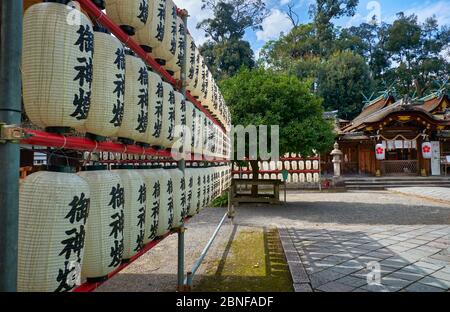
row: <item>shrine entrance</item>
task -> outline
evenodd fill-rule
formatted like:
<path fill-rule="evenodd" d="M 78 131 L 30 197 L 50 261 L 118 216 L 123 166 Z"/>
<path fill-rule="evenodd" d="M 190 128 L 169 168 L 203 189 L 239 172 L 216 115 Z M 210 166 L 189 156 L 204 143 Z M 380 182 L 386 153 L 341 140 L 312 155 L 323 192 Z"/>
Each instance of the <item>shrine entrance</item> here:
<path fill-rule="evenodd" d="M 392 140 L 390 141 L 383 141 L 383 145 L 385 145 L 386 149 L 386 160 L 381 161 L 381 174 L 384 176 L 416 176 L 420 174 L 420 168 L 419 157 L 417 147 L 417 140 Z"/>

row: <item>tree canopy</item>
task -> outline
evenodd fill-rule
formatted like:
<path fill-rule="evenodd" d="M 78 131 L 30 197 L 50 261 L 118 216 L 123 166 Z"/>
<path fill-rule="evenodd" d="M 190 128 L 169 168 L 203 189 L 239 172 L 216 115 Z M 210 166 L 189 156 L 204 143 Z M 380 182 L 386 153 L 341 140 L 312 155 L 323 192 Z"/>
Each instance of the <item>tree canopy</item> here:
<path fill-rule="evenodd" d="M 233 124 L 246 126 L 251 125 L 280 125 L 280 153 L 295 152 L 307 156 L 311 155 L 314 150 L 320 153 L 328 151 L 334 140 L 333 126 L 323 119 L 322 100 L 311 91 L 311 81 L 301 81 L 297 77 L 260 68 L 254 70 L 242 69 L 234 76 L 221 82 L 221 89 L 233 116 Z"/>

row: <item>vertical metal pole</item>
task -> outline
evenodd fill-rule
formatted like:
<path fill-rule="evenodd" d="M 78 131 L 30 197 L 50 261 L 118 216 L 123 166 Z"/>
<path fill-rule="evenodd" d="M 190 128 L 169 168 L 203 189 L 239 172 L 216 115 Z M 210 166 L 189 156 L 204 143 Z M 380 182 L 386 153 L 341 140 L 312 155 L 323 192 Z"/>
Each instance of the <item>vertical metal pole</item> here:
<path fill-rule="evenodd" d="M 0 144 L 0 292 L 13 292 L 17 290 L 18 211 L 20 155 L 19 144 L 13 143 Z M 21 57 L 23 1 L 1 0 L 0 5 L 1 18 L 0 41 L 0 123 L 11 124 L 21 124 L 21 80 L 20 67 Z"/>
<path fill-rule="evenodd" d="M 178 270 L 177 274 L 178 286 L 177 285 L 178 291 L 184 291 L 184 255 L 184 235 L 185 230 L 184 223 L 178 231 Z M 182 13 L 183 14 L 182 18 L 184 26 L 184 57 L 181 64 L 181 92 L 184 96 L 186 93 L 187 57 L 188 59 L 187 50 L 187 28 L 188 24 L 187 23 L 188 13 L 185 9 Z M 184 174 L 186 165 L 184 157 L 178 163 L 179 168 Z M 185 153 L 184 146 L 184 141 L 183 144 L 183 153 Z M 186 136 L 186 133 L 182 134 Z"/>

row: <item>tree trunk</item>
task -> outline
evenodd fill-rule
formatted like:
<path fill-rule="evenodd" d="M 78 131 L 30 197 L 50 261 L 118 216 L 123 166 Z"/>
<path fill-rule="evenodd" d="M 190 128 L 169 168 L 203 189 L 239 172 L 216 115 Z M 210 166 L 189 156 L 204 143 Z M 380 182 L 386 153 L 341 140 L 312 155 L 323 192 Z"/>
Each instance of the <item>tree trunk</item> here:
<path fill-rule="evenodd" d="M 257 160 L 253 160 L 249 162 L 252 168 L 252 171 L 253 181 L 257 181 L 259 178 L 259 163 Z M 258 185 L 252 185 L 251 194 L 254 197 L 258 196 Z"/>

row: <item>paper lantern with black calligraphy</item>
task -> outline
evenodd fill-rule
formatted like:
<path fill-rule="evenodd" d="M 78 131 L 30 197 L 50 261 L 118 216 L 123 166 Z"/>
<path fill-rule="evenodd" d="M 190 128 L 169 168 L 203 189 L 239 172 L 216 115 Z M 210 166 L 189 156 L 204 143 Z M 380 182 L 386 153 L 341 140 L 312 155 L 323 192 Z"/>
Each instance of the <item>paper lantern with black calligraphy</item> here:
<path fill-rule="evenodd" d="M 171 148 L 174 141 L 175 133 L 175 103 L 176 105 L 175 91 L 169 83 L 163 82 L 163 113 L 162 122 L 161 135 L 157 145 L 159 145 L 165 148 Z"/>
<path fill-rule="evenodd" d="M 195 138 L 195 127 L 194 118 L 196 117 L 195 106 L 190 101 L 186 101 L 186 121 L 185 144 L 185 148 L 188 150 L 184 151 L 189 154 L 193 153 L 194 142 Z"/>
<path fill-rule="evenodd" d="M 123 185 L 125 201 L 124 202 L 124 219 L 123 242 L 124 244 L 123 259 L 128 260 L 138 253 L 144 247 L 145 231 L 145 222 L 147 198 L 147 186 L 144 180 L 137 170 L 133 170 L 132 166 L 121 166 L 120 169 L 112 171 L 120 176 Z"/>
<path fill-rule="evenodd" d="M 191 85 L 195 77 L 196 69 L 196 62 L 197 48 L 194 40 L 190 33 L 187 34 L 186 51 L 187 55 L 186 74 L 186 80 L 187 86 Z M 190 89 L 189 86 L 188 89 Z"/>
<path fill-rule="evenodd" d="M 179 228 L 183 223 L 184 219 L 186 216 L 186 184 L 185 177 L 182 171 L 177 168 L 166 170 L 170 175 L 173 183 L 174 193 L 173 199 L 174 203 L 174 216 L 172 224 L 172 228 Z"/>
<path fill-rule="evenodd" d="M 149 97 L 148 93 L 149 89 L 148 84 L 148 71 L 145 64 L 141 59 L 131 55 L 125 55 L 125 86 L 124 107 L 124 111 L 122 123 L 117 135 L 121 138 L 133 141 L 146 143 L 146 135 L 148 124 L 148 107 Z"/>
<path fill-rule="evenodd" d="M 149 4 L 148 0 L 105 0 L 106 12 L 109 18 L 115 23 L 121 27 L 124 32 L 131 36 L 135 34 L 136 30 L 143 28 L 147 22 L 148 17 L 149 13 Z"/>
<path fill-rule="evenodd" d="M 375 147 L 375 152 L 377 161 L 378 160 L 385 160 L 386 158 L 386 153 L 385 146 L 382 144 L 377 144 Z"/>
<path fill-rule="evenodd" d="M 31 122 L 40 127 L 53 131 L 67 132 L 69 128 L 82 129 L 88 116 L 90 107 L 92 86 L 93 56 L 94 45 L 93 40 L 93 27 L 89 19 L 81 12 L 69 6 L 57 3 L 42 3 L 34 5 L 27 10 L 23 19 L 22 79 L 23 85 L 23 99 L 25 111 Z M 77 23 L 69 23 L 68 18 L 74 14 L 77 18 Z"/>
<path fill-rule="evenodd" d="M 186 216 L 191 217 L 195 215 L 197 210 L 198 204 L 198 195 L 199 197 L 198 190 L 199 192 L 198 183 L 198 170 L 194 168 L 185 168 L 186 194 Z"/>
<path fill-rule="evenodd" d="M 186 102 L 185 98 L 181 93 L 177 92 L 175 92 L 175 126 L 174 141 L 177 141 L 177 146 L 184 146 L 185 138 L 185 128 L 187 123 L 186 108 Z"/>
<path fill-rule="evenodd" d="M 160 145 L 162 138 L 163 115 L 164 95 L 164 86 L 161 77 L 157 74 L 149 70 L 149 79 L 148 81 L 149 85 L 148 96 L 149 94 L 148 121 L 148 125 L 145 137 L 146 137 L 146 143 L 152 145 Z"/>
<path fill-rule="evenodd" d="M 166 21 L 166 0 L 150 0 L 149 3 L 149 15 L 146 22 L 145 26 L 137 30 L 136 31 L 134 38 L 141 46 L 146 52 L 151 53 L 153 49 L 155 49 L 161 46 L 166 33 L 165 25 Z"/>
<path fill-rule="evenodd" d="M 430 142 L 424 142 L 422 145 L 422 154 L 424 159 L 432 159 L 433 156 L 432 145 Z"/>
<path fill-rule="evenodd" d="M 143 168 L 138 170 L 138 171 L 142 176 L 146 185 L 147 191 L 147 196 L 146 198 L 147 202 L 146 206 L 145 223 L 145 228 L 144 245 L 150 242 L 156 238 L 159 218 L 160 205 L 161 187 L 159 174 L 160 170 L 156 169 Z"/>
<path fill-rule="evenodd" d="M 158 47 L 152 50 L 151 54 L 161 65 L 165 66 L 173 60 L 176 56 L 177 44 L 178 37 L 177 26 L 177 8 L 175 4 L 172 0 L 166 0 L 166 7 L 165 32 L 162 44 Z"/>
<path fill-rule="evenodd" d="M 64 292 L 71 291 L 81 279 L 80 275 L 85 246 L 86 226 L 89 217 L 90 197 L 90 191 L 88 183 L 68 170 L 65 172 L 61 170 L 61 172 L 50 172 L 42 171 L 30 175 L 21 183 L 19 199 L 19 228 L 18 251 L 18 272 L 17 276 L 18 292 Z"/>
<path fill-rule="evenodd" d="M 86 235 L 85 250 L 82 268 L 82 276 L 93 282 L 105 279 L 109 273 L 113 271 L 121 264 L 123 255 L 124 203 L 124 189 L 120 176 L 114 172 L 106 171 L 106 166 L 93 166 L 77 174 L 88 183 L 91 195 L 91 203 L 89 215 L 89 220 L 86 230 Z"/>
<path fill-rule="evenodd" d="M 96 136 L 109 137 L 116 137 L 121 126 L 124 112 L 125 74 L 125 55 L 123 45 L 114 37 L 106 33 L 98 32 L 94 32 L 94 50 L 93 73 L 92 91 L 89 115 L 85 124 L 85 131 Z"/>
<path fill-rule="evenodd" d="M 168 171 L 169 170 L 161 169 L 158 172 L 161 189 L 160 200 L 160 206 L 158 222 L 157 233 L 157 237 L 162 236 L 170 232 L 173 227 L 174 221 L 174 192 L 175 192 L 173 183 L 172 178 Z"/>
<path fill-rule="evenodd" d="M 185 54 L 185 48 L 186 44 L 185 39 L 185 26 L 181 17 L 177 17 L 176 21 L 176 25 L 177 37 L 175 57 L 166 63 L 165 68 L 169 73 L 173 73 L 174 78 L 179 80 L 181 78 L 180 73 L 182 64 L 184 60 Z"/>

